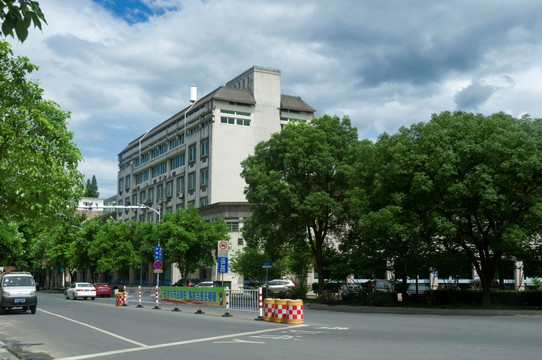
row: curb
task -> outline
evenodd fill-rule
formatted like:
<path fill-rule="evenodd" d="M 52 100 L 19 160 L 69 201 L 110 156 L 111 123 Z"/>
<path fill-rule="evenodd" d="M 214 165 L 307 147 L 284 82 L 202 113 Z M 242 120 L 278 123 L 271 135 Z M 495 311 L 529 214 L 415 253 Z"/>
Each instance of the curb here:
<path fill-rule="evenodd" d="M 357 306 L 337 305 L 315 304 L 304 304 L 305 309 L 334 311 L 347 312 L 370 313 L 408 314 L 429 315 L 447 315 L 480 316 L 542 316 L 542 311 L 532 310 L 499 310 L 467 309 L 444 309 L 422 308 L 383 307 Z"/>
<path fill-rule="evenodd" d="M 19 358 L 9 351 L 7 346 L 4 342 L 0 340 L 0 360 L 18 360 Z"/>

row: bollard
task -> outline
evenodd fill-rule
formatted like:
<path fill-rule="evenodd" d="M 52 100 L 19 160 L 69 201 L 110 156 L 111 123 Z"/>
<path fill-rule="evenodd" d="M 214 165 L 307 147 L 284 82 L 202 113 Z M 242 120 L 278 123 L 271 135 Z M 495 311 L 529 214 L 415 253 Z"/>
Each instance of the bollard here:
<path fill-rule="evenodd" d="M 124 291 L 123 302 L 123 306 L 128 306 L 127 295 L 127 289 L 125 285 L 124 287 Z"/>
<path fill-rule="evenodd" d="M 262 299 L 262 289 L 260 286 L 258 289 L 258 298 L 259 312 L 259 316 L 254 320 L 260 320 L 258 321 L 264 320 L 263 312 Z"/>
<path fill-rule="evenodd" d="M 304 319 L 303 318 L 303 301 L 298 299 L 299 300 L 287 300 L 288 314 L 287 323 L 290 324 L 303 324 Z"/>
<path fill-rule="evenodd" d="M 264 321 L 273 321 L 273 317 L 275 305 L 275 299 L 271 298 L 266 298 L 264 301 Z"/>
<path fill-rule="evenodd" d="M 160 309 L 159 304 L 158 306 L 159 300 L 159 288 L 160 287 L 156 286 L 155 291 L 155 302 L 156 304 L 153 309 Z"/>
<path fill-rule="evenodd" d="M 231 315 L 229 311 L 230 307 L 230 301 L 229 296 L 230 294 L 229 289 L 227 286 L 225 289 L 225 295 L 226 309 L 226 313 L 221 317 L 230 317 L 234 315 Z"/>
<path fill-rule="evenodd" d="M 287 301 L 286 299 L 275 299 L 275 306 L 273 320 L 275 322 L 283 323 L 281 322 L 287 322 L 288 318 L 288 314 Z"/>
<path fill-rule="evenodd" d="M 141 286 L 138 286 L 138 303 L 137 308 L 141 308 L 143 307 L 142 303 L 141 294 Z"/>

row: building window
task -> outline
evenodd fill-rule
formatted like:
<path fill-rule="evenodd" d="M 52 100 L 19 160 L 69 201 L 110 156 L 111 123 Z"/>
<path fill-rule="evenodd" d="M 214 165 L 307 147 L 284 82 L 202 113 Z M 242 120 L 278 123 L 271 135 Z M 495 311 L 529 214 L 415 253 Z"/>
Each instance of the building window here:
<path fill-rule="evenodd" d="M 239 237 L 238 240 L 238 246 L 244 246 L 244 241 L 242 237 Z"/>
<path fill-rule="evenodd" d="M 130 186 L 130 177 L 129 175 L 125 177 L 125 189 L 128 190 L 129 190 Z"/>
<path fill-rule="evenodd" d="M 208 185 L 208 169 L 202 169 L 200 173 L 200 182 L 201 186 L 205 186 Z"/>
<path fill-rule="evenodd" d="M 173 149 L 181 145 L 181 140 L 180 138 L 176 138 L 170 141 L 170 149 Z"/>
<path fill-rule="evenodd" d="M 148 153 L 140 156 L 140 157 L 137 161 L 137 166 L 141 165 L 149 161 L 150 157 Z"/>
<path fill-rule="evenodd" d="M 226 222 L 226 224 L 228 228 L 229 232 L 239 232 L 239 222 Z"/>
<path fill-rule="evenodd" d="M 140 192 L 140 204 L 144 204 L 145 202 L 145 191 L 141 191 L 143 192 Z"/>
<path fill-rule="evenodd" d="M 158 187 L 157 185 L 157 201 L 161 201 L 163 197 L 163 185 L 159 185 Z"/>
<path fill-rule="evenodd" d="M 118 186 L 119 193 L 122 193 L 124 186 L 124 179 L 120 178 L 122 179 L 119 179 L 119 188 Z"/>
<path fill-rule="evenodd" d="M 201 141 L 201 157 L 203 157 L 208 156 L 209 152 L 209 139 L 206 139 Z"/>
<path fill-rule="evenodd" d="M 245 126 L 250 126 L 251 120 L 249 119 L 244 119 L 228 117 L 221 117 L 221 123 L 230 124 L 235 124 Z"/>
<path fill-rule="evenodd" d="M 153 150 L 152 151 L 152 159 L 153 159 L 167 152 L 167 148 L 168 148 L 167 144 L 164 144 L 160 146 Z"/>
<path fill-rule="evenodd" d="M 151 212 L 150 211 L 147 215 L 147 218 L 149 222 L 152 222 L 153 220 L 153 215 L 155 215 Z"/>
<path fill-rule="evenodd" d="M 148 198 L 149 202 L 153 203 L 154 201 L 154 188 L 149 188 L 148 191 Z"/>
<path fill-rule="evenodd" d="M 184 183 L 184 177 L 180 177 L 178 178 L 177 179 L 177 194 L 183 194 L 185 190 Z"/>
<path fill-rule="evenodd" d="M 172 170 L 185 165 L 185 155 L 184 153 L 174 157 L 171 161 L 171 168 Z"/>
<path fill-rule="evenodd" d="M 192 162 L 194 162 L 196 159 L 196 146 L 194 145 L 189 147 L 189 163 Z"/>
<path fill-rule="evenodd" d="M 132 203 L 133 205 L 137 205 L 137 194 L 133 194 L 132 197 Z"/>
<path fill-rule="evenodd" d="M 194 190 L 196 183 L 195 185 L 196 178 L 195 173 L 193 173 L 188 175 L 188 190 Z"/>
<path fill-rule="evenodd" d="M 203 207 L 208 205 L 208 198 L 206 197 L 204 197 L 200 199 L 200 207 Z"/>
<path fill-rule="evenodd" d="M 171 197 L 173 192 L 173 182 L 171 181 L 167 183 L 166 184 L 166 195 L 167 197 Z"/>
<path fill-rule="evenodd" d="M 166 173 L 167 171 L 167 162 L 164 162 L 154 167 L 153 168 L 153 178 Z"/>
<path fill-rule="evenodd" d="M 124 201 L 126 206 L 130 206 L 130 198 L 128 197 L 126 197 Z"/>
<path fill-rule="evenodd" d="M 141 173 L 136 175 L 136 185 L 138 185 L 145 181 L 148 181 L 149 177 L 149 170 L 147 170 Z"/>

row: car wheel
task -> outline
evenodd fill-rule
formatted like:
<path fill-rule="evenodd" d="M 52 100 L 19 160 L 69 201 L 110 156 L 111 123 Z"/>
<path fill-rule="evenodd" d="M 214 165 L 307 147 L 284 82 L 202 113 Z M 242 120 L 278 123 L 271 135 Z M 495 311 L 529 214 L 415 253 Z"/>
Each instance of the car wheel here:
<path fill-rule="evenodd" d="M 72 293 L 72 300 L 76 300 L 76 298 L 75 293 Z"/>
<path fill-rule="evenodd" d="M 92 296 L 91 300 L 95 300 L 97 298 L 93 297 Z"/>
<path fill-rule="evenodd" d="M 0 307 L 0 315 L 4 315 L 5 313 L 5 308 L 1 306 Z"/>
<path fill-rule="evenodd" d="M 34 306 L 31 306 L 30 308 L 31 314 L 35 314 L 36 312 L 36 308 L 38 307 Z"/>
<path fill-rule="evenodd" d="M 84 297 L 84 300 L 87 300 L 88 298 L 89 297 Z"/>

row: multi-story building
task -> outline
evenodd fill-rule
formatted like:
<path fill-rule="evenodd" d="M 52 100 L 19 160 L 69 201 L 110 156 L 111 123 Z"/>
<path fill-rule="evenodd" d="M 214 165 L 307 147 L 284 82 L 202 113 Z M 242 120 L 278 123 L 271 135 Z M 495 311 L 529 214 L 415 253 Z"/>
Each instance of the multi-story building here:
<path fill-rule="evenodd" d="M 130 143 L 118 156 L 119 163 L 117 205 L 136 205 L 143 204 L 156 210 L 161 214 L 166 211 L 172 211 L 192 205 L 198 207 L 201 215 L 207 219 L 225 218 L 230 230 L 230 253 L 245 246 L 240 232 L 245 218 L 251 214 L 243 192 L 246 184 L 240 175 L 241 171 L 240 163 L 252 153 L 256 144 L 269 139 L 271 134 L 278 131 L 288 122 L 306 122 L 312 120 L 315 110 L 299 97 L 281 94 L 281 75 L 280 70 L 254 66 L 200 99 L 190 99 L 192 104 Z M 119 209 L 118 217 L 125 220 L 131 219 L 139 221 L 157 221 L 158 212 L 139 209 Z M 200 270 L 199 279 L 217 280 L 216 266 Z M 232 288 L 241 285 L 243 279 L 229 272 L 223 279 L 232 282 Z M 169 279 L 174 282 L 178 277 L 174 272 Z"/>

